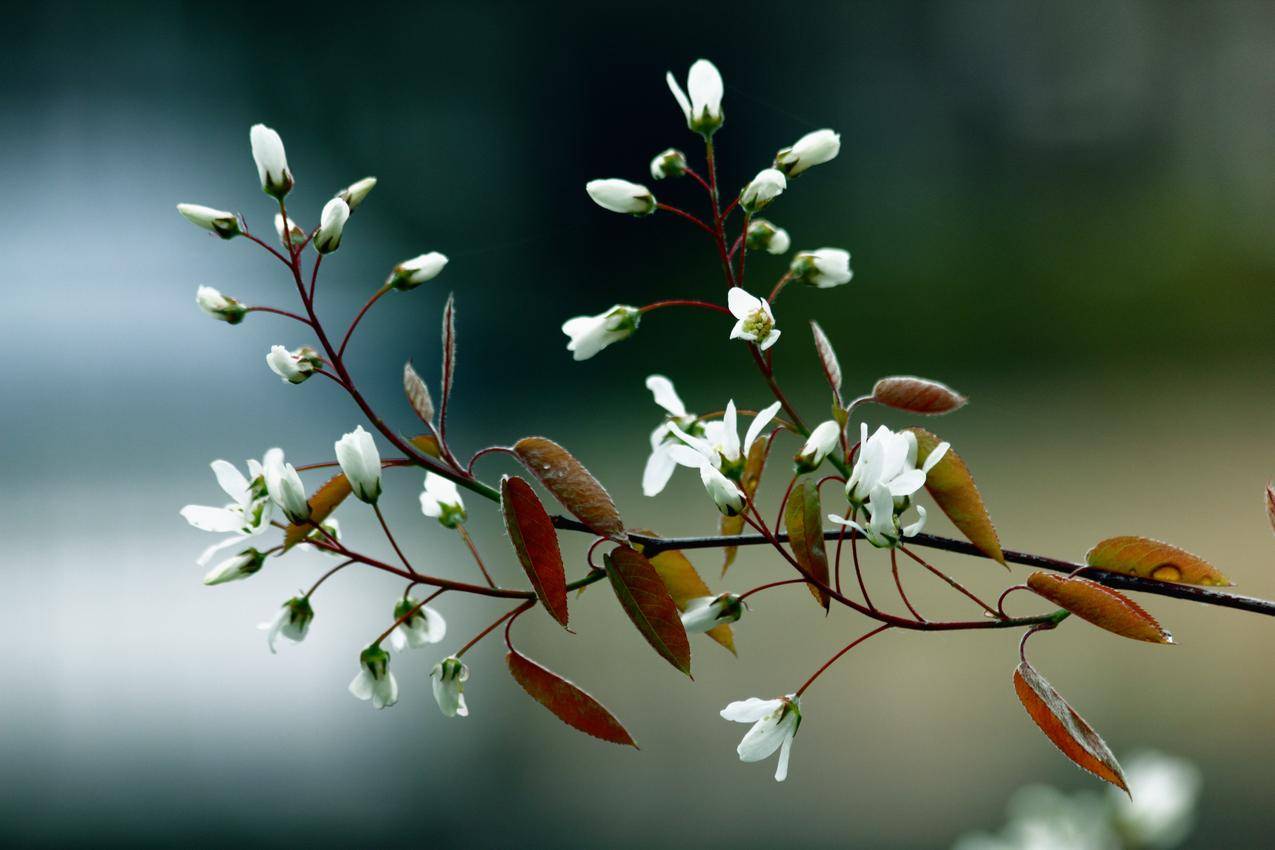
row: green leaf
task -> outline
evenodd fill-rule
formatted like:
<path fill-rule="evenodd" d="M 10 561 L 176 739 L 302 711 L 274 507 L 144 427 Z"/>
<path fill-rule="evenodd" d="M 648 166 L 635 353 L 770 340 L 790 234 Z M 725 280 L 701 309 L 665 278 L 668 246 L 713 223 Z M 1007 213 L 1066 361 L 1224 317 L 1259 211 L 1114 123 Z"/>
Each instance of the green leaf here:
<path fill-rule="evenodd" d="M 966 465 L 954 449 L 949 447 L 944 457 L 927 473 L 925 487 L 935 502 L 967 539 L 989 557 L 1003 565 L 1008 569 L 996 530 L 991 521 L 980 493 Z M 916 436 L 918 447 L 918 468 L 942 440 L 923 428 L 915 427 L 910 429 Z"/>
<path fill-rule="evenodd" d="M 536 592 L 546 609 L 565 629 L 568 625 L 568 614 L 565 573 L 556 532 L 551 519 L 530 485 L 521 478 L 506 476 L 501 482 L 501 505 L 507 531 L 516 553 Z"/>
<path fill-rule="evenodd" d="M 690 676 L 690 645 L 677 608 L 658 573 L 647 558 L 628 546 L 622 544 L 604 557 L 606 571 L 618 600 L 627 615 L 653 649 L 677 669 Z"/>

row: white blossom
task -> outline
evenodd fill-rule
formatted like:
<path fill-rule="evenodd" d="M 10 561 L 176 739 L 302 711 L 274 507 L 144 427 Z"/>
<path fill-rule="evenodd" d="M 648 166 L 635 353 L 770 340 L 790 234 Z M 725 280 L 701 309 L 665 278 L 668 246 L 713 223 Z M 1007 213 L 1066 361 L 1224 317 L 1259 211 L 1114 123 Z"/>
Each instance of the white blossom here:
<path fill-rule="evenodd" d="M 366 177 L 357 181 L 335 195 L 346 203 L 351 213 L 353 213 L 377 184 L 377 179 L 373 177 Z"/>
<path fill-rule="evenodd" d="M 681 615 L 681 621 L 686 632 L 691 633 L 704 633 L 719 625 L 733 623 L 741 618 L 743 610 L 743 602 L 737 594 L 726 593 L 715 597 L 711 596 L 690 599 Z"/>
<path fill-rule="evenodd" d="M 284 462 L 284 456 L 281 451 L 267 456 L 264 468 L 264 478 L 267 491 L 274 503 L 280 507 L 291 523 L 297 524 L 306 523 L 310 518 L 310 510 L 303 483 L 292 464 Z"/>
<path fill-rule="evenodd" d="M 840 150 L 840 135 L 829 129 L 822 129 L 806 134 L 792 146 L 780 150 L 775 156 L 775 167 L 782 170 L 790 177 L 795 177 L 810 167 L 828 162 L 836 157 Z"/>
<path fill-rule="evenodd" d="M 372 436 L 359 425 L 353 432 L 346 433 L 335 445 L 335 452 L 339 465 L 351 485 L 354 494 L 363 501 L 375 504 L 381 492 L 381 465 L 379 453 Z"/>
<path fill-rule="evenodd" d="M 455 656 L 451 656 L 434 665 L 430 673 L 434 698 L 441 712 L 448 717 L 468 717 L 468 710 L 463 692 L 463 685 L 469 677 L 469 668 Z"/>
<path fill-rule="evenodd" d="M 349 218 L 351 210 L 345 201 L 339 197 L 335 197 L 326 203 L 321 213 L 320 227 L 312 243 L 316 251 L 321 254 L 327 254 L 335 251 L 339 248 L 344 227 Z"/>
<path fill-rule="evenodd" d="M 828 420 L 820 424 L 813 430 L 795 459 L 797 470 L 802 473 L 812 471 L 819 466 L 828 455 L 838 444 L 841 433 L 841 426 L 835 420 Z"/>
<path fill-rule="evenodd" d="M 671 72 L 666 73 L 666 81 L 685 117 L 689 129 L 708 138 L 725 123 L 722 105 L 724 86 L 719 70 L 708 60 L 700 59 L 693 63 L 689 71 L 686 92 L 682 89 Z"/>
<path fill-rule="evenodd" d="M 750 221 L 746 237 L 746 249 L 750 251 L 763 250 L 772 255 L 778 255 L 787 252 L 791 244 L 791 240 L 787 231 L 762 218 L 755 218 Z"/>
<path fill-rule="evenodd" d="M 255 124 L 250 131 L 250 139 L 253 156 L 256 164 L 263 191 L 279 199 L 285 197 L 294 185 L 293 177 L 288 167 L 285 150 L 279 134 L 272 129 L 261 124 Z"/>
<path fill-rule="evenodd" d="M 747 213 L 751 214 L 760 211 L 785 190 L 787 183 L 783 173 L 773 168 L 767 168 L 759 172 L 754 178 L 742 191 L 740 195 L 740 205 Z"/>
<path fill-rule="evenodd" d="M 608 310 L 595 316 L 580 316 L 569 319 L 562 326 L 562 332 L 570 338 L 567 349 L 573 353 L 573 360 L 580 361 L 589 359 L 608 346 L 629 337 L 637 330 L 641 317 L 640 311 L 632 306 L 615 305 Z"/>
<path fill-rule="evenodd" d="M 215 565 L 204 577 L 203 583 L 208 586 L 212 586 L 246 578 L 258 572 L 264 564 L 265 555 L 254 548 L 250 547 Z"/>
<path fill-rule="evenodd" d="M 282 345 L 273 345 L 266 358 L 267 366 L 286 383 L 298 384 L 307 380 L 316 369 L 322 366 L 322 360 L 314 350 L 308 346 L 303 346 L 291 352 Z"/>
<path fill-rule="evenodd" d="M 181 203 L 177 205 L 178 212 L 190 222 L 202 228 L 215 233 L 223 239 L 230 239 L 241 234 L 238 218 L 234 213 L 194 204 Z"/>
<path fill-rule="evenodd" d="M 360 700 L 366 701 L 370 700 L 376 709 L 383 709 L 393 706 L 398 700 L 398 685 L 393 673 L 388 670 L 389 654 L 377 645 L 371 645 L 360 654 L 360 670 L 349 685 L 349 692 Z"/>
<path fill-rule="evenodd" d="M 617 178 L 591 180 L 586 185 L 586 190 L 592 200 L 604 209 L 614 212 L 628 214 L 639 217 L 651 214 L 657 209 L 657 202 L 648 188 L 643 185 Z"/>
<path fill-rule="evenodd" d="M 852 519 L 846 519 L 836 514 L 829 514 L 828 519 L 832 522 L 852 528 L 859 532 L 873 545 L 879 548 L 894 548 L 905 538 L 913 537 L 923 529 L 927 515 L 924 506 L 916 505 L 918 519 L 904 527 L 900 522 L 900 509 L 895 503 L 895 499 L 886 485 L 880 483 L 871 492 L 867 503 L 868 521 L 866 525 L 862 525 Z"/>
<path fill-rule="evenodd" d="M 769 302 L 751 295 L 739 287 L 732 287 L 728 292 L 728 307 L 737 320 L 730 334 L 730 339 L 743 339 L 756 343 L 762 351 L 771 347 L 777 340 L 781 333 L 775 326 L 775 318 Z"/>
<path fill-rule="evenodd" d="M 247 311 L 246 307 L 240 302 L 232 297 L 226 296 L 216 289 L 208 286 L 199 286 L 196 295 L 196 303 L 202 311 L 212 318 L 234 325 L 242 321 Z"/>
<path fill-rule="evenodd" d="M 252 459 L 247 462 L 248 476 L 244 475 L 229 462 L 219 459 L 210 464 L 219 485 L 231 501 L 224 507 L 187 505 L 179 512 L 194 528 L 215 533 L 229 533 L 233 535 L 206 548 L 196 560 L 197 565 L 206 566 L 218 551 L 241 544 L 248 538 L 258 535 L 269 527 L 271 502 L 265 486 L 263 463 Z M 282 454 L 280 449 L 272 449 L 266 453 L 266 463 L 270 462 L 274 453 Z"/>
<path fill-rule="evenodd" d="M 448 257 L 436 251 L 423 254 L 398 264 L 392 271 L 387 280 L 388 285 L 403 292 L 413 289 L 421 284 L 437 277 L 448 263 Z"/>
<path fill-rule="evenodd" d="M 392 648 L 400 653 L 407 648 L 419 648 L 442 641 L 446 634 L 446 624 L 444 618 L 432 607 L 420 605 L 418 601 L 410 597 L 403 597 L 394 607 L 394 617 L 396 621 L 410 614 L 408 618 L 395 627 L 389 637 Z"/>
<path fill-rule="evenodd" d="M 304 640 L 314 616 L 313 610 L 307 597 L 294 597 L 285 602 L 271 621 L 259 624 L 258 629 L 267 631 L 267 642 L 271 653 L 275 654 L 277 637 L 282 636 L 293 642 L 298 643 Z"/>
<path fill-rule="evenodd" d="M 453 481 L 432 472 L 427 472 L 423 490 L 420 495 L 421 512 L 427 517 L 438 519 L 441 524 L 449 528 L 454 528 L 466 520 L 466 511 L 457 486 Z"/>
<path fill-rule="evenodd" d="M 863 505 L 877 486 L 884 485 L 893 497 L 900 499 L 909 497 L 924 486 L 927 473 L 944 457 L 951 445 L 946 442 L 940 443 L 927 457 L 923 465 L 918 469 L 916 465 L 918 450 L 915 434 L 911 431 L 895 432 L 882 425 L 868 438 L 866 423 L 860 423 L 860 448 L 846 486 L 846 496 L 852 504 Z"/>
<path fill-rule="evenodd" d="M 753 724 L 738 745 L 737 752 L 742 762 L 753 762 L 763 760 L 778 750 L 779 756 L 775 779 L 782 782 L 786 779 L 792 742 L 801 721 L 801 715 L 798 698 L 792 694 L 782 698 L 766 700 L 755 698 L 730 703 L 720 713 L 724 719 L 736 722 Z"/>
<path fill-rule="evenodd" d="M 1201 787 L 1200 771 L 1188 761 L 1156 752 L 1143 752 L 1135 755 L 1125 762 L 1125 776 L 1132 795 L 1128 796 L 1113 788 L 1109 798 L 1114 809 L 1114 819 L 1121 833 L 1132 839 L 1137 847 L 1175 847 L 1186 838 L 1193 824 L 1195 807 Z"/>
<path fill-rule="evenodd" d="M 663 375 L 650 375 L 646 380 L 646 387 L 652 392 L 655 402 L 666 411 L 666 417 L 650 434 L 651 452 L 644 468 L 642 483 L 644 494 L 649 497 L 657 495 L 664 489 L 677 465 L 667 451 L 670 442 L 676 443 L 678 439 L 671 429 L 671 424 L 676 424 L 685 431 L 696 427 L 696 417 L 688 412 L 670 380 Z"/>
<path fill-rule="evenodd" d="M 685 154 L 681 151 L 673 148 L 669 148 L 652 158 L 650 165 L 650 172 L 653 179 L 659 180 L 672 177 L 681 177 L 686 173 L 687 161 Z"/>
<path fill-rule="evenodd" d="M 790 272 L 799 282 L 818 288 L 830 288 L 847 283 L 854 277 L 850 267 L 850 254 L 845 250 L 825 247 L 812 251 L 800 252 L 794 257 L 790 267 Z"/>

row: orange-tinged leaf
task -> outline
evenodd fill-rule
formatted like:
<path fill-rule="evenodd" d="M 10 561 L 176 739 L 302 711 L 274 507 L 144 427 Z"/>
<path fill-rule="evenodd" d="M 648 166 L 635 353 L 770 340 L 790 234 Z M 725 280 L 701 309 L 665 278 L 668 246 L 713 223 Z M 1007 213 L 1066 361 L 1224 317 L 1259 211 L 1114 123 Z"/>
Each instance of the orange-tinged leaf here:
<path fill-rule="evenodd" d="M 815 345 L 825 377 L 833 393 L 839 408 L 841 404 L 842 371 L 836 353 L 822 328 L 812 319 L 811 327 Z"/>
<path fill-rule="evenodd" d="M 686 555 L 679 550 L 668 550 L 660 552 L 649 559 L 663 583 L 679 612 L 684 612 L 690 600 L 715 595 L 704 582 Z M 714 627 L 705 634 L 736 655 L 733 632 L 729 623 L 724 623 Z"/>
<path fill-rule="evenodd" d="M 506 528 L 517 555 L 537 594 L 547 610 L 565 629 L 568 625 L 568 612 L 565 573 L 556 532 L 551 519 L 528 482 L 515 476 L 507 476 L 501 480 L 501 502 Z"/>
<path fill-rule="evenodd" d="M 1084 719 L 1077 714 L 1045 679 L 1024 661 L 1017 668 L 1013 677 L 1015 691 L 1033 721 L 1066 757 L 1079 766 L 1128 793 L 1127 785 L 1121 768 L 1108 746 Z"/>
<path fill-rule="evenodd" d="M 427 386 L 415 370 L 409 360 L 404 367 L 403 381 L 405 393 L 411 406 L 420 419 L 427 424 L 431 423 L 434 415 L 433 401 Z"/>
<path fill-rule="evenodd" d="M 603 557 L 606 571 L 618 600 L 627 615 L 650 645 L 674 667 L 690 676 L 690 645 L 677 608 L 658 573 L 647 558 L 632 548 L 622 544 Z"/>
<path fill-rule="evenodd" d="M 1112 572 L 1169 582 L 1208 586 L 1232 586 L 1232 582 L 1206 561 L 1173 545 L 1148 538 L 1133 536 L 1120 536 L 1103 540 L 1089 550 L 1085 558 L 1088 565 Z"/>
<path fill-rule="evenodd" d="M 989 557 L 1008 567 L 994 526 L 991 521 L 980 493 L 966 465 L 953 448 L 949 448 L 944 457 L 927 473 L 925 485 L 930 496 L 967 539 Z M 918 468 L 942 440 L 923 428 L 915 427 L 910 429 L 916 436 L 918 447 Z"/>
<path fill-rule="evenodd" d="M 536 476 L 561 504 L 592 530 L 602 536 L 622 539 L 626 537 L 623 523 L 613 501 L 605 489 L 579 461 L 561 446 L 543 437 L 527 437 L 518 441 L 513 449 L 526 468 Z"/>
<path fill-rule="evenodd" d="M 830 580 L 822 526 L 822 514 L 818 489 L 810 481 L 802 480 L 794 487 L 785 508 L 785 523 L 794 557 L 808 576 L 826 586 Z M 806 584 L 813 596 L 826 611 L 829 607 L 830 599 L 823 589 L 813 584 Z"/>
<path fill-rule="evenodd" d="M 740 485 L 747 500 L 751 502 L 754 498 L 759 487 L 768 453 L 769 438 L 755 440 L 750 450 L 741 478 Z M 738 536 L 745 526 L 743 515 L 727 516 L 723 514 L 720 518 L 719 525 L 720 534 L 727 536 Z M 733 563 L 739 547 L 728 546 L 723 548 L 724 557 L 722 571 L 723 576 Z"/>
<path fill-rule="evenodd" d="M 409 442 L 423 453 L 431 457 L 439 458 L 441 454 L 437 438 L 431 434 L 423 434 L 411 438 Z"/>
<path fill-rule="evenodd" d="M 310 522 L 299 524 L 290 524 L 285 531 L 285 550 L 303 541 L 306 536 L 317 528 L 351 492 L 351 487 L 345 475 L 341 473 L 328 480 L 307 500 L 310 507 Z"/>
<path fill-rule="evenodd" d="M 940 382 L 913 376 L 893 376 L 880 379 L 874 386 L 872 400 L 878 404 L 923 415 L 935 415 L 944 414 L 958 409 L 966 404 L 968 399 Z"/>
<path fill-rule="evenodd" d="M 593 697 L 569 681 L 517 652 L 511 650 L 507 655 L 507 664 L 512 675 L 528 694 L 568 725 L 587 734 L 608 742 L 636 747 L 636 743 L 622 724 Z"/>
<path fill-rule="evenodd" d="M 1131 599 L 1118 591 L 1081 577 L 1067 577 L 1045 572 L 1036 572 L 1027 578 L 1027 586 L 1039 595 L 1062 608 L 1104 629 L 1125 637 L 1153 643 L 1173 643 L 1172 637 L 1154 618 Z"/>

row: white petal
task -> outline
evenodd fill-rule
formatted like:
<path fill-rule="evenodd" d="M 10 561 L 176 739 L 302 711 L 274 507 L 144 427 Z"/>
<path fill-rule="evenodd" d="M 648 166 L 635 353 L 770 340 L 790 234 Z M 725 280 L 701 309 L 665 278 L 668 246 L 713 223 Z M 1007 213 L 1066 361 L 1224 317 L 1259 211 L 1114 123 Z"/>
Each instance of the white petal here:
<path fill-rule="evenodd" d="M 676 391 L 672 383 L 667 377 L 660 375 L 651 375 L 646 380 L 646 387 L 652 392 L 655 402 L 673 416 L 680 419 L 688 415 L 685 406 Z"/>
<path fill-rule="evenodd" d="M 652 497 L 657 495 L 664 489 L 671 477 L 676 467 L 677 463 L 663 446 L 653 451 L 648 458 L 642 477 L 642 487 L 645 496 Z"/>
<path fill-rule="evenodd" d="M 374 680 L 371 674 L 365 669 L 360 669 L 359 672 L 349 684 L 349 690 L 352 695 L 361 700 L 365 701 L 371 699 L 373 695 L 373 686 Z"/>
<path fill-rule="evenodd" d="M 703 454 L 688 446 L 673 445 L 666 448 L 669 457 L 676 463 L 691 468 L 701 468 L 705 466 L 711 466 L 709 459 Z"/>
<path fill-rule="evenodd" d="M 788 771 L 790 753 L 794 737 L 791 733 L 785 737 L 781 745 L 779 757 L 775 776 L 775 780 L 780 782 L 785 781 Z"/>
<path fill-rule="evenodd" d="M 210 465 L 223 491 L 237 504 L 245 504 L 249 499 L 249 483 L 238 469 L 228 462 L 220 459 L 213 461 Z"/>
<path fill-rule="evenodd" d="M 950 446 L 949 442 L 941 442 L 928 456 L 922 466 L 922 471 L 927 474 L 936 464 L 940 462 L 949 450 Z"/>
<path fill-rule="evenodd" d="M 722 420 L 722 453 L 728 458 L 733 460 L 740 457 L 740 446 L 737 425 L 737 409 L 732 398 L 726 406 Z"/>
<path fill-rule="evenodd" d="M 691 105 L 686 95 L 671 72 L 666 72 L 666 81 L 669 88 L 675 98 L 687 120 L 691 120 Z"/>
<path fill-rule="evenodd" d="M 403 625 L 401 624 L 392 630 L 389 639 L 392 649 L 396 652 L 403 652 L 407 647 L 408 642 Z"/>
<path fill-rule="evenodd" d="M 912 469 L 896 477 L 889 482 L 888 487 L 892 496 L 897 497 L 909 496 L 917 492 L 925 483 L 925 473 L 920 470 Z"/>
<path fill-rule="evenodd" d="M 226 538 L 206 548 L 195 561 L 197 566 L 205 566 L 217 552 L 223 549 L 240 543 L 247 538 L 243 534 Z"/>
<path fill-rule="evenodd" d="M 787 737 L 786 725 L 780 723 L 772 713 L 758 721 L 745 735 L 736 748 L 742 762 L 755 762 L 767 758 L 779 748 Z"/>
<path fill-rule="evenodd" d="M 777 329 L 772 329 L 765 339 L 759 343 L 760 350 L 765 351 L 775 344 L 782 333 Z"/>
<path fill-rule="evenodd" d="M 757 413 L 747 431 L 745 438 L 743 449 L 744 454 L 747 455 L 756 439 L 775 416 L 781 407 L 781 403 L 777 401 Z"/>
<path fill-rule="evenodd" d="M 916 508 L 918 515 L 918 519 L 914 522 L 906 526 L 902 530 L 903 537 L 915 537 L 925 526 L 927 514 L 923 506 L 917 505 Z"/>
<path fill-rule="evenodd" d="M 782 704 L 782 700 L 778 699 L 765 700 L 758 698 L 750 698 L 745 700 L 732 702 L 719 712 L 721 717 L 731 721 L 745 723 L 753 723 L 770 713 L 778 709 Z"/>
<path fill-rule="evenodd" d="M 732 287 L 728 292 L 728 306 L 732 314 L 738 319 L 745 319 L 761 308 L 762 301 L 739 287 Z"/>
<path fill-rule="evenodd" d="M 180 513 L 190 525 L 204 531 L 224 533 L 238 531 L 245 525 L 245 518 L 242 514 L 223 508 L 218 508 L 206 506 L 188 505 L 181 509 Z"/>

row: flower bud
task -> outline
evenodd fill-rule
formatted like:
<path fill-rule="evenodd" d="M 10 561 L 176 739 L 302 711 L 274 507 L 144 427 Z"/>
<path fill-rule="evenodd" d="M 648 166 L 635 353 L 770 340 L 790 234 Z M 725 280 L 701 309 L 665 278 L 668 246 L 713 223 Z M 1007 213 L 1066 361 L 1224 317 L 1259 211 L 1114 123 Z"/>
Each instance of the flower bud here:
<path fill-rule="evenodd" d="M 707 596 L 689 600 L 680 618 L 686 633 L 704 633 L 719 625 L 733 623 L 741 618 L 743 611 L 743 602 L 737 594 L 726 593 L 716 597 Z"/>
<path fill-rule="evenodd" d="M 420 495 L 420 503 L 423 514 L 428 517 L 437 519 L 445 527 L 454 528 L 464 522 L 467 516 L 463 501 L 454 482 L 432 472 L 427 472 L 423 491 Z"/>
<path fill-rule="evenodd" d="M 720 511 L 727 516 L 737 516 L 743 510 L 745 499 L 743 492 L 738 486 L 710 464 L 705 463 L 699 467 L 702 482 L 706 490 Z"/>
<path fill-rule="evenodd" d="M 276 653 L 276 638 L 281 635 L 294 642 L 302 642 L 315 615 L 307 596 L 290 598 L 284 603 L 272 621 L 260 624 L 258 628 L 267 631 L 267 641 L 271 653 Z"/>
<path fill-rule="evenodd" d="M 365 431 L 360 424 L 353 432 L 346 433 L 335 445 L 335 452 L 339 465 L 351 485 L 354 494 L 360 499 L 369 503 L 375 503 L 381 492 L 381 466 L 379 454 L 371 434 Z"/>
<path fill-rule="evenodd" d="M 393 706 L 398 701 L 398 687 L 394 675 L 388 669 L 389 653 L 374 644 L 365 649 L 360 655 L 360 670 L 349 686 L 350 692 L 357 698 L 365 701 L 370 700 L 375 708 L 381 709 Z"/>
<path fill-rule="evenodd" d="M 299 384 L 308 379 L 315 370 L 323 365 L 323 361 L 311 347 L 303 346 L 290 353 L 283 345 L 273 345 L 266 359 L 269 368 L 286 383 Z"/>
<path fill-rule="evenodd" d="M 750 221 L 746 238 L 746 246 L 749 251 L 763 250 L 772 255 L 784 254 L 790 248 L 790 239 L 787 232 L 766 219 L 757 218 Z"/>
<path fill-rule="evenodd" d="M 790 266 L 790 271 L 799 282 L 819 288 L 829 288 L 849 282 L 853 276 L 850 266 L 850 254 L 842 249 L 832 248 L 822 248 L 817 250 L 797 253 Z"/>
<path fill-rule="evenodd" d="M 293 177 L 288 167 L 284 146 L 278 132 L 261 124 L 255 124 L 250 131 L 250 139 L 252 151 L 264 192 L 282 201 L 294 185 Z"/>
<path fill-rule="evenodd" d="M 637 330 L 642 315 L 638 309 L 625 305 L 615 305 L 609 311 L 593 316 L 581 316 L 567 320 L 562 326 L 562 330 L 570 339 L 566 350 L 573 352 L 573 359 L 577 361 L 589 359 L 611 344 L 625 339 Z"/>
<path fill-rule="evenodd" d="M 760 211 L 785 190 L 787 184 L 783 173 L 773 168 L 767 168 L 759 172 L 756 176 L 742 191 L 740 197 L 740 206 L 750 214 Z"/>
<path fill-rule="evenodd" d="M 320 227 L 313 241 L 314 249 L 321 254 L 327 254 L 333 252 L 339 248 L 344 227 L 350 215 L 350 209 L 344 200 L 338 197 L 329 200 L 322 210 Z"/>
<path fill-rule="evenodd" d="M 464 717 L 469 714 L 463 692 L 463 683 L 469 678 L 469 670 L 457 657 L 451 656 L 436 664 L 430 674 L 434 698 L 441 712 L 448 717 Z"/>
<path fill-rule="evenodd" d="M 833 449 L 837 446 L 841 433 L 841 426 L 835 421 L 829 420 L 822 423 L 813 430 L 801 450 L 795 457 L 796 470 L 799 474 L 811 472 L 818 467 Z"/>
<path fill-rule="evenodd" d="M 340 191 L 336 196 L 346 203 L 351 213 L 355 211 L 375 186 L 378 180 L 374 177 L 365 177 Z"/>
<path fill-rule="evenodd" d="M 202 228 L 215 233 L 223 239 L 229 239 L 242 234 L 237 216 L 233 212 L 224 211 L 200 205 L 183 203 L 177 205 L 178 212 L 190 222 Z"/>
<path fill-rule="evenodd" d="M 724 85 L 718 69 L 709 60 L 699 59 L 690 67 L 687 83 L 687 91 L 683 91 L 671 72 L 666 73 L 666 82 L 684 114 L 689 129 L 709 139 L 724 124 L 724 114 L 721 103 L 724 92 Z"/>
<path fill-rule="evenodd" d="M 281 451 L 268 454 L 263 472 L 266 488 L 269 496 L 284 512 L 290 522 L 298 525 L 307 522 L 310 518 L 311 512 L 303 484 L 292 464 L 284 462 Z"/>
<path fill-rule="evenodd" d="M 247 311 L 246 307 L 235 299 L 224 295 L 214 288 L 207 286 L 201 286 L 197 288 L 196 303 L 206 314 L 213 318 L 233 325 L 241 322 Z"/>
<path fill-rule="evenodd" d="M 284 218 L 282 214 L 276 213 L 274 219 L 274 225 L 280 241 L 286 247 L 291 247 L 302 244 L 306 241 L 307 235 L 303 228 L 292 217 L 288 217 L 288 239 L 285 239 L 284 230 Z"/>
<path fill-rule="evenodd" d="M 628 214 L 638 217 L 649 215 L 657 210 L 657 203 L 652 193 L 645 186 L 616 178 L 590 180 L 586 185 L 586 191 L 594 202 L 605 209 L 615 212 Z"/>
<path fill-rule="evenodd" d="M 685 154 L 677 149 L 669 148 L 653 158 L 650 164 L 650 171 L 652 178 L 658 180 L 673 177 L 681 177 L 686 173 L 687 161 Z"/>
<path fill-rule="evenodd" d="M 408 291 L 436 277 L 448 263 L 448 257 L 438 252 L 430 252 L 402 262 L 394 268 L 387 280 L 387 285 L 402 291 Z"/>
<path fill-rule="evenodd" d="M 392 631 L 389 638 L 395 651 L 401 652 L 408 648 L 419 648 L 442 641 L 446 634 L 446 623 L 440 614 L 434 609 L 409 596 L 405 596 L 398 601 L 394 608 L 394 618 L 396 622 L 402 620 Z"/>
<path fill-rule="evenodd" d="M 264 564 L 265 555 L 254 548 L 250 547 L 214 566 L 204 577 L 203 583 L 208 586 L 212 586 L 246 578 L 258 572 Z"/>
<path fill-rule="evenodd" d="M 829 129 L 823 129 L 806 134 L 790 147 L 782 149 L 776 154 L 774 167 L 783 171 L 790 177 L 794 177 L 810 167 L 828 162 L 837 156 L 840 150 L 840 135 Z"/>

